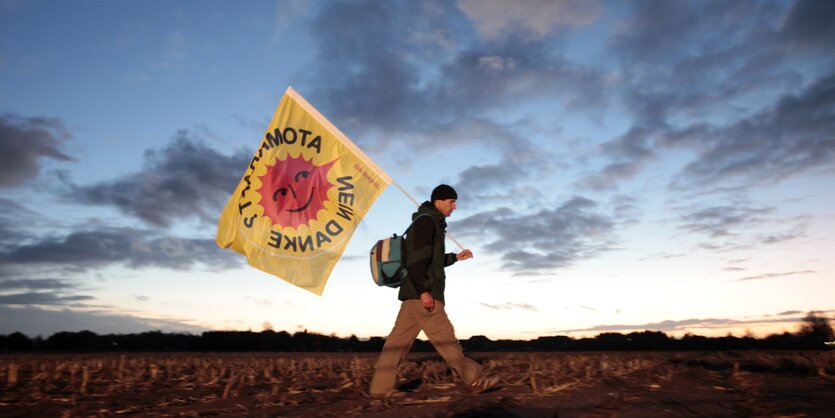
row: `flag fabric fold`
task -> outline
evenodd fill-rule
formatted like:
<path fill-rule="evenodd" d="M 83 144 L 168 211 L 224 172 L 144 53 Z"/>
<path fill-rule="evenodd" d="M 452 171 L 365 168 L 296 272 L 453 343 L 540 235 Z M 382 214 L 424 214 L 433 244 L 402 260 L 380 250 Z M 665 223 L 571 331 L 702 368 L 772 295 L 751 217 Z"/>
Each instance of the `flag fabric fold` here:
<path fill-rule="evenodd" d="M 341 256 L 356 227 L 392 179 L 342 133 L 292 88 L 288 88 L 280 102 L 261 142 L 236 189 L 222 213 L 218 225 L 216 242 L 220 247 L 229 248 L 244 255 L 252 266 L 320 296 L 331 272 Z"/>

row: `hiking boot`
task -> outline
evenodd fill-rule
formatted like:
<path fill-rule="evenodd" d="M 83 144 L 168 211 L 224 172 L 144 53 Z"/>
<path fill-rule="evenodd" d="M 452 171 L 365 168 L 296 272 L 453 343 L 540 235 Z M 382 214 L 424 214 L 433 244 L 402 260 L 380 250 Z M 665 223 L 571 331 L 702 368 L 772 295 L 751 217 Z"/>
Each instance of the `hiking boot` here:
<path fill-rule="evenodd" d="M 492 388 L 494 388 L 499 382 L 499 378 L 496 376 L 490 376 L 484 375 L 475 380 L 468 388 L 472 392 L 478 394 L 486 392 Z"/>

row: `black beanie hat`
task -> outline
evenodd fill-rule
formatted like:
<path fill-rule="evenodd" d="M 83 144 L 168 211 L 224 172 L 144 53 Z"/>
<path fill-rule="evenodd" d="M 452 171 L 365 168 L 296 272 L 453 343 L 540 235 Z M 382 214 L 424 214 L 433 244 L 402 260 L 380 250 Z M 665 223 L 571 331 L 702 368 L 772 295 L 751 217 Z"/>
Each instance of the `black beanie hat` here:
<path fill-rule="evenodd" d="M 455 190 L 450 186 L 445 184 L 441 184 L 434 189 L 431 194 L 431 201 L 433 202 L 437 200 L 457 199 L 457 194 Z"/>

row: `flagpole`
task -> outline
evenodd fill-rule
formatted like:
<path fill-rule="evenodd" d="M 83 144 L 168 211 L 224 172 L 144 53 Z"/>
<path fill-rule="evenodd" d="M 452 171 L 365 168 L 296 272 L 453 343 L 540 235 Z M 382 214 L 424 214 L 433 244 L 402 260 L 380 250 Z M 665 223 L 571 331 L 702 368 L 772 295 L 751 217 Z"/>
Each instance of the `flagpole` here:
<path fill-rule="evenodd" d="M 416 207 L 419 207 L 420 205 L 415 198 L 410 195 L 405 189 L 392 179 L 392 183 L 414 203 Z M 446 237 L 450 238 L 462 251 L 466 249 L 449 233 L 446 233 Z"/>

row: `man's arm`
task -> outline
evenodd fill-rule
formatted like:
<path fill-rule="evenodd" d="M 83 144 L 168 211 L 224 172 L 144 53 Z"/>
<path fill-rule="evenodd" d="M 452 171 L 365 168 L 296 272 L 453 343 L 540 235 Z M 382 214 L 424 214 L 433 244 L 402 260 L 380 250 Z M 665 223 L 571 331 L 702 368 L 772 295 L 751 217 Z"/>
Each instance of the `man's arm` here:
<path fill-rule="evenodd" d="M 413 252 L 408 254 L 407 264 L 407 268 L 410 279 L 415 289 L 419 295 L 425 292 L 430 292 L 432 285 L 428 277 L 428 273 L 432 259 L 432 245 L 434 241 L 436 231 L 434 223 L 431 218 L 427 216 L 423 216 L 415 221 L 409 233 L 413 243 Z"/>
<path fill-rule="evenodd" d="M 445 267 L 447 267 L 453 264 L 457 261 L 457 258 L 455 253 L 446 253 L 445 256 Z"/>
<path fill-rule="evenodd" d="M 473 257 L 471 251 L 468 249 L 458 253 L 450 253 L 446 254 L 446 267 L 450 266 L 458 261 L 466 260 Z"/>

